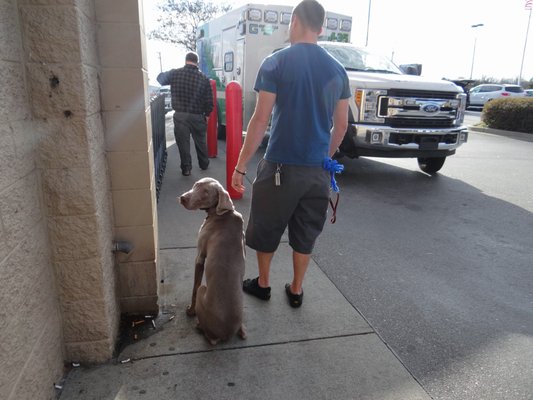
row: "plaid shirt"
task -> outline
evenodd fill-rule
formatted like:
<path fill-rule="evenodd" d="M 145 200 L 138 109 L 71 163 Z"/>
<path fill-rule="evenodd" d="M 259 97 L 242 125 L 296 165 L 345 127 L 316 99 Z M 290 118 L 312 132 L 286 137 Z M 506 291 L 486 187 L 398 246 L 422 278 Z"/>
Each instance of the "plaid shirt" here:
<path fill-rule="evenodd" d="M 157 78 L 158 82 L 162 85 L 171 85 L 171 95 L 172 107 L 175 111 L 208 116 L 211 112 L 213 108 L 213 102 L 211 85 L 209 80 L 195 65 L 187 64 L 184 67 L 160 73 Z"/>

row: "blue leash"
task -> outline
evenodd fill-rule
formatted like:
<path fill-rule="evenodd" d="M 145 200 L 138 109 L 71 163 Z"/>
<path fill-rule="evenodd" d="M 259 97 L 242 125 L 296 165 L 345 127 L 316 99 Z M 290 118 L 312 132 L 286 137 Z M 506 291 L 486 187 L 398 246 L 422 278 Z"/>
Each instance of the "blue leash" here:
<path fill-rule="evenodd" d="M 340 190 L 336 182 L 335 178 L 335 174 L 340 173 L 344 170 L 344 166 L 341 164 L 339 164 L 337 160 L 333 160 L 330 158 L 325 158 L 323 162 L 323 168 L 329 172 L 330 172 L 330 182 L 331 188 L 336 194 L 336 199 L 335 203 L 330 199 L 330 204 L 332 207 L 333 213 L 332 217 L 330 221 L 332 224 L 336 222 L 336 212 L 339 201 L 339 192 Z"/>
<path fill-rule="evenodd" d="M 341 173 L 344 169 L 344 165 L 340 164 L 339 164 L 337 160 L 333 160 L 330 158 L 325 158 L 323 161 L 323 168 L 328 171 L 330 172 L 331 180 L 331 187 L 334 192 L 338 193 L 340 190 L 336 183 L 335 176 L 336 173 Z"/>

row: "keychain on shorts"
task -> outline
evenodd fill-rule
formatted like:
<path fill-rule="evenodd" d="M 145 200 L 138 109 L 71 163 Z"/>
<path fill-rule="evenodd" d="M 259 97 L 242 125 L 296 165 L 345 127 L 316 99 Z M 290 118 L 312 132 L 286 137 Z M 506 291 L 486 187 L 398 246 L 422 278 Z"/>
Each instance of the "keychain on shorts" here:
<path fill-rule="evenodd" d="M 280 173 L 282 164 L 277 164 L 277 167 L 276 171 L 274 175 L 275 179 L 275 186 L 280 186 L 281 184 L 281 180 Z"/>

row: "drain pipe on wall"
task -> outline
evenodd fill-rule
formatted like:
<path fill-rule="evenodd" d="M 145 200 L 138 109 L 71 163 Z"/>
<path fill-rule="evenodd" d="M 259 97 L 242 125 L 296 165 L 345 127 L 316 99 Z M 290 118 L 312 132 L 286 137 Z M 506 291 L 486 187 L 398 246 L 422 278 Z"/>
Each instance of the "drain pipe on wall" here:
<path fill-rule="evenodd" d="M 113 247 L 112 249 L 114 253 L 121 252 L 119 253 L 129 254 L 133 251 L 134 247 L 133 244 L 127 241 L 114 241 L 113 243 Z"/>

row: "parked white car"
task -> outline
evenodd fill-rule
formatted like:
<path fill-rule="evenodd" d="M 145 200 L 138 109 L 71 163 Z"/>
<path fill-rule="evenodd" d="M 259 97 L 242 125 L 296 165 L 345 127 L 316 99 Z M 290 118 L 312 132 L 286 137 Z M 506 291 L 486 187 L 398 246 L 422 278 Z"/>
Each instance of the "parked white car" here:
<path fill-rule="evenodd" d="M 469 90 L 468 99 L 467 107 L 483 107 L 488 102 L 494 99 L 500 98 L 517 97 L 525 97 L 525 91 L 521 86 L 509 84 L 481 84 Z"/>

